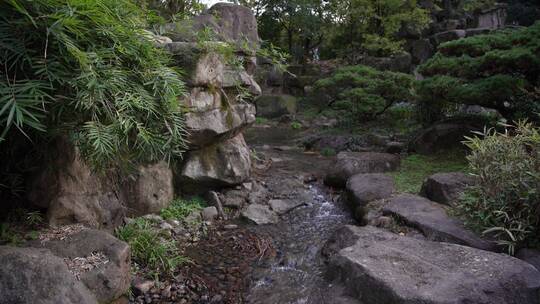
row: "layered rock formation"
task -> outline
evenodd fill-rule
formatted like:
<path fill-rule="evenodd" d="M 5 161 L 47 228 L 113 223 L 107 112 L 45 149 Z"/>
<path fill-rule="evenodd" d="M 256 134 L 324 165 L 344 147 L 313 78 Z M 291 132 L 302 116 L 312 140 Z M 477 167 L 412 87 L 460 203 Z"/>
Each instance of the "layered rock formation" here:
<path fill-rule="evenodd" d="M 176 190 L 185 193 L 195 193 L 207 190 L 240 184 L 249 178 L 251 165 L 249 149 L 241 133 L 243 129 L 255 122 L 255 107 L 249 101 L 261 94 L 261 89 L 253 77 L 256 65 L 255 52 L 259 42 L 256 21 L 249 9 L 233 4 L 219 3 L 200 16 L 196 17 L 190 25 L 178 24 L 168 26 L 173 42 L 163 45 L 172 54 L 180 66 L 188 68 L 191 76 L 188 82 L 190 93 L 183 101 L 187 108 L 186 125 L 190 133 L 189 142 L 189 150 L 184 159 L 175 169 L 176 177 Z M 214 34 L 213 41 L 200 42 L 189 33 L 209 28 Z M 225 54 L 222 48 L 233 47 L 233 54 Z M 190 59 L 185 55 L 190 53 Z"/>
<path fill-rule="evenodd" d="M 249 179 L 251 166 L 250 152 L 240 132 L 255 121 L 255 107 L 250 101 L 262 91 L 253 77 L 256 65 L 255 53 L 259 43 L 256 21 L 250 10 L 238 5 L 219 3 L 187 24 L 172 24 L 168 26 L 170 37 L 154 37 L 154 43 L 172 53 L 177 66 L 185 70 L 188 94 L 178 98 L 185 107 L 185 124 L 189 132 L 189 147 L 182 160 L 175 163 L 174 168 L 165 162 L 141 165 L 127 176 L 121 172 L 109 171 L 97 174 L 83 161 L 79 152 L 67 138 L 59 138 L 51 144 L 42 167 L 37 169 L 30 180 L 28 198 L 33 204 L 47 210 L 48 222 L 53 225 L 63 225 L 73 223 L 82 223 L 91 227 L 111 230 L 120 225 L 124 216 L 138 216 L 158 212 L 172 201 L 176 194 L 202 192 L 212 189 L 237 185 Z M 212 31 L 213 35 L 204 41 L 197 38 L 196 31 Z"/>

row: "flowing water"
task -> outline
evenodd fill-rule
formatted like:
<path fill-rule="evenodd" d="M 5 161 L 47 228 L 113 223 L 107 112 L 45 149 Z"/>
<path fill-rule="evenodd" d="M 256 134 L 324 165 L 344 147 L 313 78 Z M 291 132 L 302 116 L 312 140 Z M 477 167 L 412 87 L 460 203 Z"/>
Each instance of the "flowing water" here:
<path fill-rule="evenodd" d="M 339 227 L 353 222 L 349 213 L 327 189 L 318 182 L 310 184 L 294 184 L 292 180 L 309 176 L 316 176 L 319 180 L 331 163 L 331 159 L 313 154 L 307 154 L 299 149 L 283 149 L 284 145 L 294 147 L 294 135 L 288 130 L 256 128 L 247 133 L 248 144 L 256 150 L 275 160 L 271 168 L 259 177 L 277 197 L 285 196 L 292 200 L 301 200 L 306 204 L 281 217 L 281 221 L 277 225 L 252 226 L 252 230 L 257 233 L 270 236 L 277 253 L 274 259 L 260 263 L 255 268 L 251 287 L 246 297 L 248 303 L 261 304 L 282 304 L 357 303 L 340 295 L 341 290 L 324 279 L 325 265 L 320 253 L 326 241 Z M 276 150 L 271 147 L 281 147 Z"/>

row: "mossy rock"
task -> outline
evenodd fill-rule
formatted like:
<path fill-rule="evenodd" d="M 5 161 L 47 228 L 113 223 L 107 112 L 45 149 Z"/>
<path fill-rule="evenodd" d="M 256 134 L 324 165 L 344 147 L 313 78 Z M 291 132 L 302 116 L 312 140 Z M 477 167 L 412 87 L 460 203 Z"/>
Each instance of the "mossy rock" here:
<path fill-rule="evenodd" d="M 261 117 L 270 118 L 274 118 L 289 114 L 295 114 L 297 110 L 297 100 L 294 96 L 286 95 L 265 95 L 257 98 L 255 102 L 257 110 L 257 116 Z"/>

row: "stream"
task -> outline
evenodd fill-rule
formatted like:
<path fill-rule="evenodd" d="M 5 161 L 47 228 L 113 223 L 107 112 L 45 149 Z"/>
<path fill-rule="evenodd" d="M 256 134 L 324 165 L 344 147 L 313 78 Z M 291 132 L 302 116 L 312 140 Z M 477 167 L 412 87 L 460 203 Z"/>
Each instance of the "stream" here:
<path fill-rule="evenodd" d="M 347 210 L 330 191 L 323 186 L 321 182 L 325 171 L 331 164 L 331 158 L 325 157 L 315 154 L 305 153 L 302 149 L 296 148 L 294 142 L 296 135 L 289 129 L 255 127 L 246 133 L 246 140 L 251 148 L 273 160 L 272 167 L 256 178 L 265 183 L 275 197 L 301 201 L 305 204 L 282 216 L 280 221 L 277 225 L 251 226 L 247 228 L 255 233 L 271 237 L 276 254 L 275 258 L 258 263 L 254 268 L 252 282 L 246 296 L 247 303 L 262 304 L 291 304 L 354 303 L 358 302 L 341 296 L 339 288 L 326 281 L 324 277 L 325 267 L 320 252 L 326 241 L 339 227 L 354 222 Z M 312 183 L 293 183 L 294 179 L 305 179 L 307 175 L 312 177 Z"/>

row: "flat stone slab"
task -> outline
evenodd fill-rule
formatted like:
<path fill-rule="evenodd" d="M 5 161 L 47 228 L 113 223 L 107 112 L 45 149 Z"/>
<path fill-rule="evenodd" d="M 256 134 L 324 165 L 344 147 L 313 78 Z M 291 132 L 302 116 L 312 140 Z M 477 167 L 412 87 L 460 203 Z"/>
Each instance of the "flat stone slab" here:
<path fill-rule="evenodd" d="M 392 198 L 383 206 L 382 211 L 383 215 L 389 215 L 396 216 L 408 225 L 418 229 L 425 235 L 428 240 L 442 242 L 446 242 L 464 245 L 480 249 L 493 251 L 497 249 L 495 244 L 481 238 L 471 231 L 465 228 L 462 221 L 456 218 L 450 217 L 443 206 L 419 196 L 408 194 L 402 194 Z"/>
<path fill-rule="evenodd" d="M 459 303 L 492 304 L 538 304 L 540 300 L 538 296 L 540 289 L 540 273 L 533 266 L 510 256 L 454 244 L 426 241 L 398 235 L 375 227 L 345 226 L 338 230 L 326 245 L 323 252 L 328 258 L 328 278 L 338 285 L 343 284 L 349 294 L 363 303 L 392 304 L 455 304 Z"/>
<path fill-rule="evenodd" d="M 243 217 L 253 222 L 258 225 L 271 224 L 276 224 L 279 220 L 277 214 L 273 211 L 266 205 L 255 204 L 251 204 L 244 209 L 241 213 Z"/>
<path fill-rule="evenodd" d="M 278 214 L 282 215 L 298 207 L 303 205 L 303 203 L 301 202 L 289 200 L 273 199 L 268 202 L 269 205 L 272 210 Z"/>
<path fill-rule="evenodd" d="M 375 173 L 370 174 L 359 174 L 355 175 L 348 180 L 346 186 L 348 202 L 356 206 L 363 206 L 372 201 L 378 200 L 390 197 L 395 190 L 395 184 L 393 178 L 385 174 Z"/>

